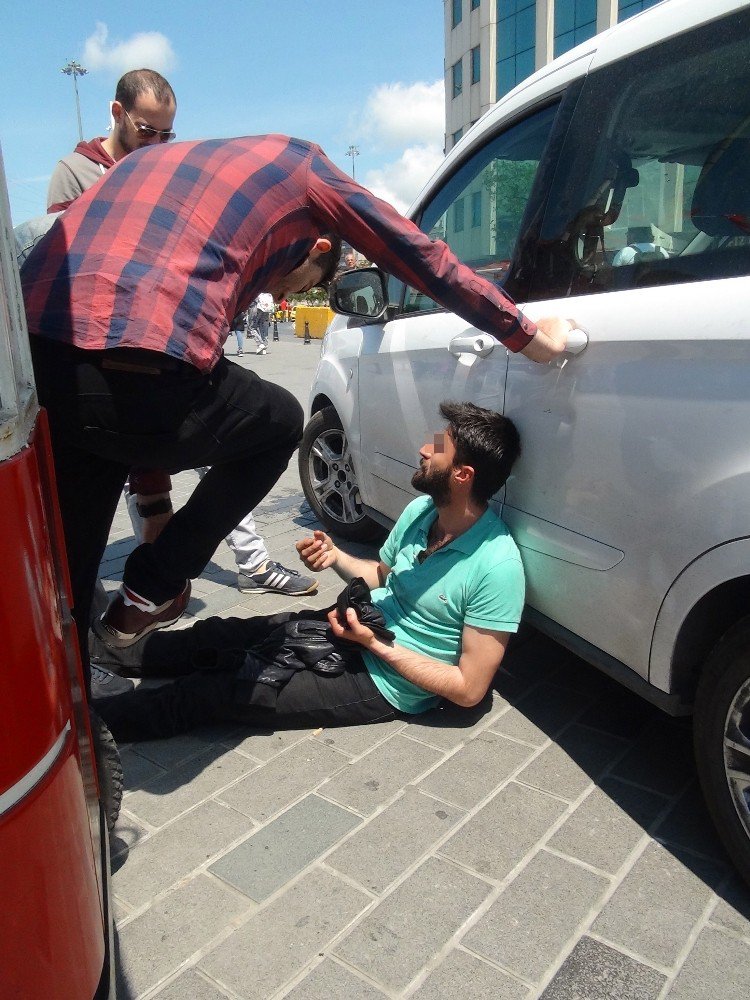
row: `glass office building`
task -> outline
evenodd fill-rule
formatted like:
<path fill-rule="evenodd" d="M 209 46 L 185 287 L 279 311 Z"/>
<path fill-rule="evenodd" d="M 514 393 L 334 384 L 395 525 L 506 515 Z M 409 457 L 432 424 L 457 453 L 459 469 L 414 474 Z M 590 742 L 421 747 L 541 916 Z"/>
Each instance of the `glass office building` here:
<path fill-rule="evenodd" d="M 526 77 L 558 56 L 603 30 L 654 5 L 659 0 L 444 0 L 445 14 L 446 128 L 446 151 L 452 147 L 475 121 L 497 101 Z"/>

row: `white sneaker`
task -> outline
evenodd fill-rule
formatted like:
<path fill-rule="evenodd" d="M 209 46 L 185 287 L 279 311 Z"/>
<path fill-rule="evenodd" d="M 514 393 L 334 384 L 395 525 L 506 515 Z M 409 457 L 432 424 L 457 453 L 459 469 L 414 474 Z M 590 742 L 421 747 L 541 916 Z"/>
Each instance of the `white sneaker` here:
<path fill-rule="evenodd" d="M 266 354 L 267 353 L 267 349 L 264 345 L 260 344 L 256 349 L 256 355 Z"/>

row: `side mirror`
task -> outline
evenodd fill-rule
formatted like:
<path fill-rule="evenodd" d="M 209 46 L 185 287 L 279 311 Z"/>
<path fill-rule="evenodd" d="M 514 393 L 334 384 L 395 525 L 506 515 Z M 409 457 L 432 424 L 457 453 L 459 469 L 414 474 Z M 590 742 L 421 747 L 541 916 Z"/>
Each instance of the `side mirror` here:
<path fill-rule="evenodd" d="M 374 320 L 382 319 L 386 313 L 388 301 L 385 276 L 377 267 L 366 268 L 344 271 L 333 279 L 329 287 L 329 305 L 336 313 Z"/>

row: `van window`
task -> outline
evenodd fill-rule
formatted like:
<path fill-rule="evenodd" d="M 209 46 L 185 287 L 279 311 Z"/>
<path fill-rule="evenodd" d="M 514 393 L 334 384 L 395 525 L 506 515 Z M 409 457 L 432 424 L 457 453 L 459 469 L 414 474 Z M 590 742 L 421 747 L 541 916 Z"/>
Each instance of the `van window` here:
<path fill-rule="evenodd" d="M 510 265 L 539 163 L 548 140 L 557 109 L 555 105 L 548 107 L 497 135 L 465 162 L 426 206 L 419 223 L 421 229 L 436 239 L 444 240 L 460 260 L 495 283 L 502 284 Z M 425 311 L 440 308 L 434 301 L 413 288 L 406 288 L 403 312 Z"/>
<path fill-rule="evenodd" d="M 747 11 L 655 46 L 592 74 L 584 85 L 562 151 L 541 232 L 532 298 L 587 293 L 750 274 L 750 89 L 747 85 L 747 67 L 750 63 L 750 15 Z"/>

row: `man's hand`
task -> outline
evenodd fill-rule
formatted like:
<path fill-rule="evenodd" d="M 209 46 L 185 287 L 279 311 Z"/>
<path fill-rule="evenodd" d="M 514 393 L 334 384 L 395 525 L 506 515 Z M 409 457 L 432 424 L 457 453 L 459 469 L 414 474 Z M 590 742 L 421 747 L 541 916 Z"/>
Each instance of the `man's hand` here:
<path fill-rule="evenodd" d="M 558 317 L 547 317 L 536 321 L 537 332 L 533 339 L 520 353 L 534 361 L 542 363 L 549 362 L 560 356 L 565 349 L 568 335 L 574 327 L 571 321 Z"/>
<path fill-rule="evenodd" d="M 376 638 L 372 630 L 360 622 L 354 609 L 350 607 L 346 609 L 346 628 L 340 621 L 337 609 L 333 608 L 327 616 L 332 632 L 336 638 L 348 640 L 357 643 L 368 650 Z"/>
<path fill-rule="evenodd" d="M 296 543 L 296 548 L 300 557 L 306 568 L 314 572 L 320 572 L 330 567 L 335 567 L 338 555 L 338 551 L 331 538 L 321 530 L 315 530 L 312 537 L 306 537 Z"/>

